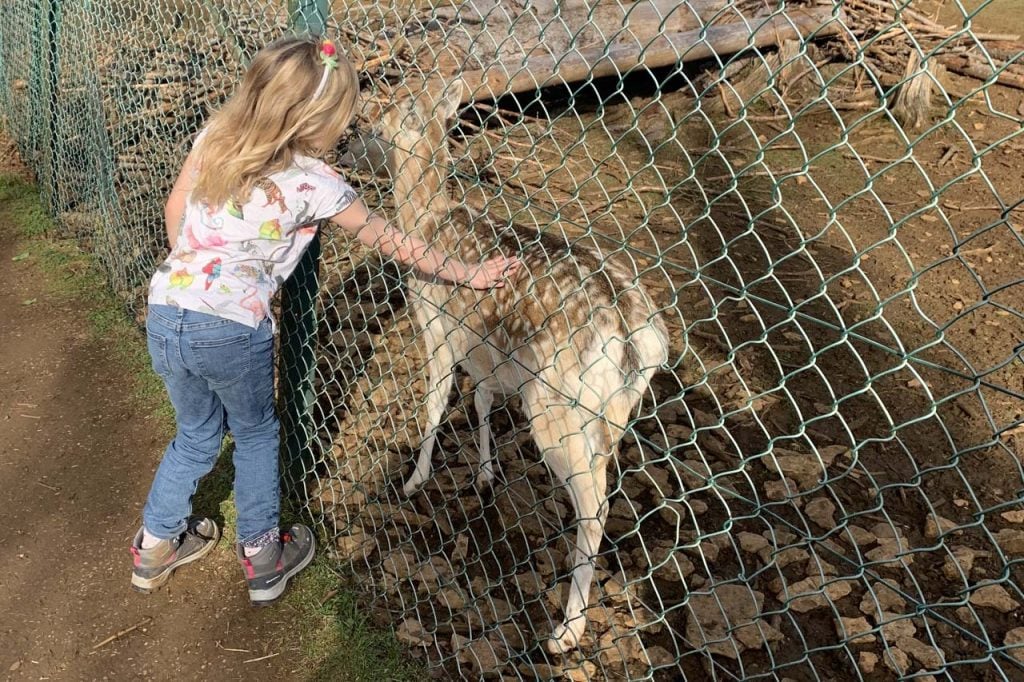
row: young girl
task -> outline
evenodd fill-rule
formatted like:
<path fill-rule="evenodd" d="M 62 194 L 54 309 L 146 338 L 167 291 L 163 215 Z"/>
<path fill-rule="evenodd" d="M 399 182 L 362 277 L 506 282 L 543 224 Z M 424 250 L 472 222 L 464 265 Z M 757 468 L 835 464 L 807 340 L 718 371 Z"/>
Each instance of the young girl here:
<path fill-rule="evenodd" d="M 351 187 L 320 158 L 335 147 L 353 117 L 358 91 L 356 72 L 330 42 L 294 36 L 272 44 L 256 55 L 238 90 L 197 137 L 164 210 L 171 253 L 151 279 L 146 335 L 154 369 L 163 379 L 176 413 L 177 434 L 166 450 L 144 508 L 143 526 L 134 538 L 132 586 L 147 593 L 165 584 L 175 568 L 207 555 L 219 538 L 219 529 L 211 519 L 190 517 L 190 502 L 199 481 L 215 464 L 226 426 L 234 433 L 235 499 L 237 511 L 237 552 L 253 604 L 266 604 L 281 596 L 290 578 L 307 566 L 315 551 L 314 535 L 306 525 L 279 528 L 279 428 L 274 399 L 273 323 L 269 301 L 291 272 L 315 233 L 317 220 L 327 219 L 366 244 L 433 277 L 478 288 L 497 287 L 520 266 L 516 259 L 496 258 L 472 267 L 447 257 L 370 213 Z"/>

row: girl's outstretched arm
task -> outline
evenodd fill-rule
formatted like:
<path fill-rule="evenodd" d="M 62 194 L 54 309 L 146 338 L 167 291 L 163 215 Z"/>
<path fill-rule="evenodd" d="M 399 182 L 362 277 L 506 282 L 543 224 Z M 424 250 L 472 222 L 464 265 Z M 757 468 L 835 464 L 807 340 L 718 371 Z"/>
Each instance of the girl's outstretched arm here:
<path fill-rule="evenodd" d="M 195 153 L 190 153 L 171 191 L 165 206 L 165 222 L 168 239 L 171 250 L 175 248 L 183 220 L 186 201 L 194 185 L 197 175 L 197 169 L 195 163 Z"/>
<path fill-rule="evenodd" d="M 342 212 L 332 217 L 331 221 L 365 244 L 377 249 L 386 256 L 393 257 L 400 262 L 415 267 L 425 274 L 438 277 L 447 281 L 480 289 L 504 286 L 506 279 L 514 276 L 521 264 L 518 259 L 499 256 L 477 265 L 468 265 L 433 248 L 423 241 L 399 230 L 380 217 L 370 212 L 361 200 L 356 200 Z"/>

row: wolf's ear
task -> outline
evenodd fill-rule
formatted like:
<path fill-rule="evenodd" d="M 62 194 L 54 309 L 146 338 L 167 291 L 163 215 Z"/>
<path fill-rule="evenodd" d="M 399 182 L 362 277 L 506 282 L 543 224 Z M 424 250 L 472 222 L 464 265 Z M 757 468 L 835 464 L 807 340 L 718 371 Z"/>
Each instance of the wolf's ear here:
<path fill-rule="evenodd" d="M 436 110 L 436 114 L 440 120 L 446 123 L 453 119 L 462 105 L 462 100 L 465 90 L 465 85 L 461 79 L 456 79 L 444 87 L 439 99 Z"/>

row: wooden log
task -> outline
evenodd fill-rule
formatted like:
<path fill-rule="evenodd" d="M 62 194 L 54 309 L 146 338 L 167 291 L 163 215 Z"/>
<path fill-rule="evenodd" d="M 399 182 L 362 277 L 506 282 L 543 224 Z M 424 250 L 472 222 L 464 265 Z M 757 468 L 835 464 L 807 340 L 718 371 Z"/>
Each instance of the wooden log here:
<path fill-rule="evenodd" d="M 553 4 L 550 12 L 539 12 L 538 23 L 548 32 L 556 22 L 562 22 L 574 32 L 580 27 L 586 30 L 592 27 L 599 35 L 612 36 L 622 31 L 625 37 L 653 35 L 663 31 L 668 33 L 689 31 L 699 29 L 718 17 L 720 21 L 726 22 L 739 20 L 740 16 L 727 0 L 690 0 L 683 2 L 676 0 L 641 0 L 621 3 L 617 0 L 577 0 L 570 2 L 558 2 Z"/>
<path fill-rule="evenodd" d="M 608 48 L 592 48 L 554 57 L 548 55 L 526 56 L 520 61 L 500 63 L 486 69 L 458 74 L 466 86 L 463 97 L 463 103 L 477 99 L 490 99 L 513 93 L 536 89 L 552 85 L 627 73 L 639 67 L 650 69 L 664 67 L 675 63 L 697 61 L 716 55 L 722 56 L 732 54 L 752 45 L 759 48 L 806 36 L 823 37 L 838 34 L 842 29 L 842 18 L 833 16 L 831 7 L 793 10 L 779 16 L 750 18 L 749 24 L 732 23 L 701 29 L 652 36 L 644 49 L 633 45 L 614 45 Z"/>
<path fill-rule="evenodd" d="M 954 54 L 950 55 L 939 55 L 938 60 L 951 71 L 964 76 L 972 77 L 985 82 L 993 81 L 1001 85 L 1024 90 L 1024 76 L 1005 68 L 997 73 L 985 62 L 978 58 L 965 54 Z"/>

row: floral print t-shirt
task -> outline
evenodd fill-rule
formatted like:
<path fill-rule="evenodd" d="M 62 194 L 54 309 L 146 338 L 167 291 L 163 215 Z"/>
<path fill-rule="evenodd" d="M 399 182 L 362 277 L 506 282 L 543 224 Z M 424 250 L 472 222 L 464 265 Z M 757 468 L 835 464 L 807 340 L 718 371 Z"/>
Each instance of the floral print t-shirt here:
<path fill-rule="evenodd" d="M 347 208 L 357 197 L 356 192 L 325 162 L 308 157 L 298 157 L 291 168 L 259 180 L 246 204 L 229 201 L 221 208 L 212 208 L 188 198 L 176 246 L 151 279 L 148 303 L 167 305 L 214 315 L 255 327 L 270 314 L 270 299 L 295 268 L 299 259 L 315 234 L 317 221 L 331 217 Z M 201 144 L 201 133 L 194 144 Z"/>

